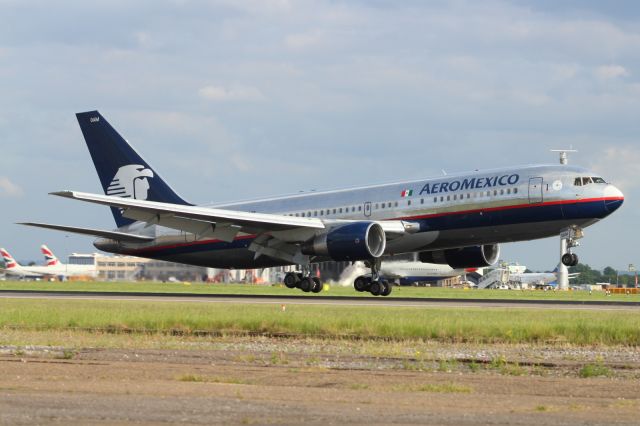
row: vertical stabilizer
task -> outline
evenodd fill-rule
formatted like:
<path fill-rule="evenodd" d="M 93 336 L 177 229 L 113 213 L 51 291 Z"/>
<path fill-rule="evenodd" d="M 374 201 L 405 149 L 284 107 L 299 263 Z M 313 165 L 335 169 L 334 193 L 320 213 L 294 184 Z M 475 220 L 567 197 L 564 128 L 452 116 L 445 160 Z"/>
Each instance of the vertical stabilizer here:
<path fill-rule="evenodd" d="M 169 186 L 158 174 L 127 142 L 107 121 L 98 111 L 90 111 L 76 114 L 81 129 L 104 191 L 106 195 L 185 205 L 189 204 L 172 190 Z M 115 220 L 118 227 L 127 226 L 135 221 L 124 217 L 121 210 L 116 208 L 111 208 Z"/>
<path fill-rule="evenodd" d="M 46 264 L 46 266 L 55 266 L 59 264 L 59 260 L 47 246 L 43 244 L 41 247 L 41 251 L 45 258 Z"/>
<path fill-rule="evenodd" d="M 2 256 L 5 264 L 5 268 L 8 270 L 11 269 L 15 270 L 20 268 L 20 266 L 14 259 L 4 248 L 0 248 L 0 253 Z"/>

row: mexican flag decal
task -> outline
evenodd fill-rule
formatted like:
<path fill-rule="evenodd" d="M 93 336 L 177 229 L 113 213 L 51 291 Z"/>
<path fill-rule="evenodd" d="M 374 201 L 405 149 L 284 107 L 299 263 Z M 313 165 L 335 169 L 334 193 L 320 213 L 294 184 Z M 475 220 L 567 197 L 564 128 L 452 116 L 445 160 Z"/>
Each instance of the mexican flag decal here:
<path fill-rule="evenodd" d="M 409 197 L 413 195 L 413 190 L 409 189 L 406 189 L 401 192 L 401 197 Z"/>

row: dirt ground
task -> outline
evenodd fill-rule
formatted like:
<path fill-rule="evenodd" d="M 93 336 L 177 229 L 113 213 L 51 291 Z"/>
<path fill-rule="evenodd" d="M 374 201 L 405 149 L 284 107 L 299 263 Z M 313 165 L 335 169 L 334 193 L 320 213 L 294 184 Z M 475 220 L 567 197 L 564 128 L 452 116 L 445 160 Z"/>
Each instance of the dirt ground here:
<path fill-rule="evenodd" d="M 0 348 L 0 424 L 40 424 L 44 423 L 107 424 L 135 423 L 140 424 L 180 423 L 187 424 L 438 424 L 453 425 L 508 424 L 563 425 L 568 424 L 638 424 L 640 417 L 640 368 L 638 348 L 585 349 L 514 347 L 462 347 L 440 344 L 430 346 L 426 357 L 418 351 L 411 356 L 367 355 L 347 346 L 311 341 L 264 339 L 256 342 L 244 338 L 216 342 L 193 349 L 94 349 L 72 350 L 49 346 Z M 605 377 L 581 377 L 581 369 L 595 358 Z"/>

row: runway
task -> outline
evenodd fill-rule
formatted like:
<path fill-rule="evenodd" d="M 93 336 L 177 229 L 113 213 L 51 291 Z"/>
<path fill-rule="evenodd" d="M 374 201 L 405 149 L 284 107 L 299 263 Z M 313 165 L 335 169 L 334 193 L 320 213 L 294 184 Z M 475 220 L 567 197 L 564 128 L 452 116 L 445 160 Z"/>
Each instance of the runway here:
<path fill-rule="evenodd" d="M 636 310 L 640 313 L 640 302 L 598 301 L 529 300 L 519 299 L 470 299 L 436 298 L 368 297 L 330 296 L 259 295 L 206 294 L 196 293 L 158 293 L 136 292 L 97 292 L 61 291 L 6 290 L 0 290 L 0 298 L 11 299 L 37 299 L 139 301 L 155 302 L 256 304 L 293 305 L 316 305 L 390 307 L 413 307 L 474 308 L 483 307 L 535 309 L 615 310 Z"/>

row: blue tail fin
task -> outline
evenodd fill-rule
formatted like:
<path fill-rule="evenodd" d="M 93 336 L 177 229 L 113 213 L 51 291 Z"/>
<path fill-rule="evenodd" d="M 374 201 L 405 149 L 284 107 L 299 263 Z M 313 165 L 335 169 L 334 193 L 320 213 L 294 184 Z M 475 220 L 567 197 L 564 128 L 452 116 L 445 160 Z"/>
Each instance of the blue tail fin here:
<path fill-rule="evenodd" d="M 185 205 L 189 204 L 172 190 L 169 186 L 157 173 L 117 132 L 98 111 L 91 111 L 76 114 L 81 129 L 102 185 L 105 195 Z M 135 221 L 124 217 L 118 208 L 112 208 L 113 216 L 118 227 L 127 226 Z"/>

